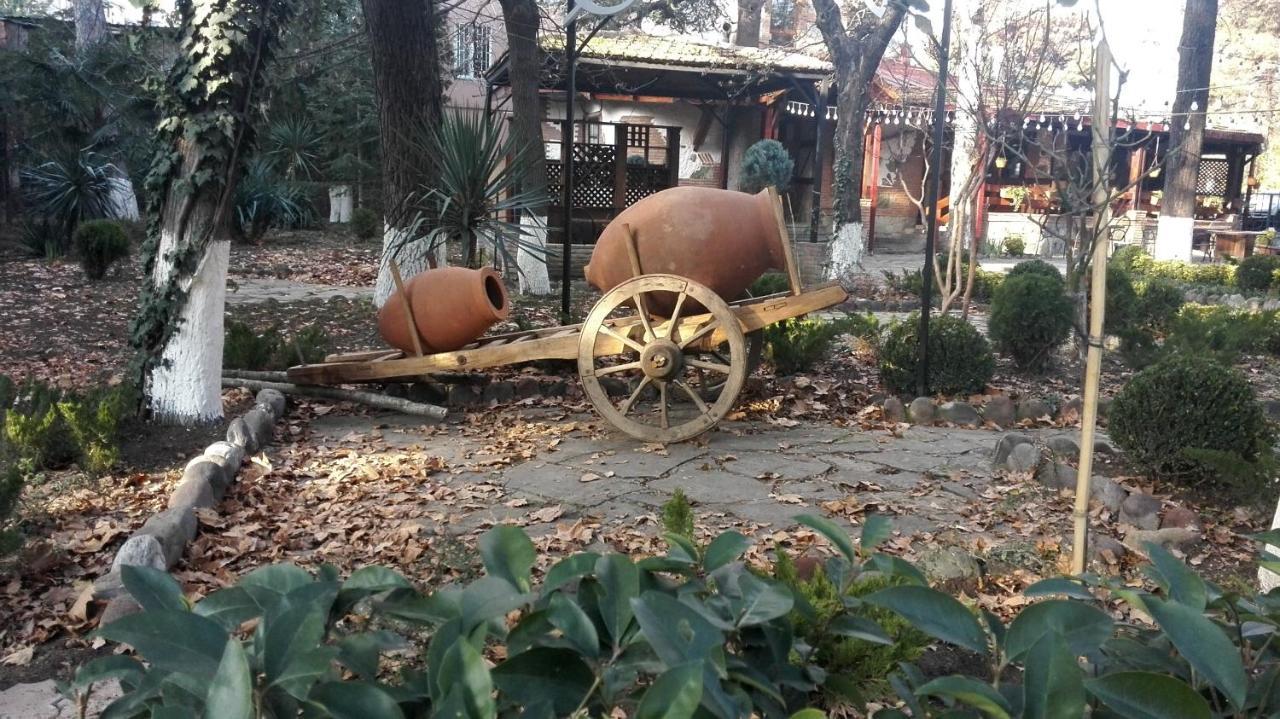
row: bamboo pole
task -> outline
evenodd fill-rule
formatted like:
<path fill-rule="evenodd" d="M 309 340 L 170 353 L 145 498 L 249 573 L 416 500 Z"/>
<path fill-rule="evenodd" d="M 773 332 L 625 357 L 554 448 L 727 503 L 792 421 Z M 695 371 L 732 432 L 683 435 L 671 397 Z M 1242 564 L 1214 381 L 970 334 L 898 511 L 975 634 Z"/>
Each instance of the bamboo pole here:
<path fill-rule="evenodd" d="M 236 378 L 223 376 L 221 380 L 222 387 L 241 387 L 256 391 L 264 389 L 273 389 L 285 394 L 359 403 L 375 408 L 389 410 L 423 417 L 437 421 L 443 420 L 447 415 L 446 408 L 426 403 L 422 403 L 366 391 L 342 389 L 316 385 L 298 385 L 287 383 Z"/>
<path fill-rule="evenodd" d="M 1099 41 L 1095 54 L 1095 93 L 1092 124 L 1093 189 L 1092 202 L 1099 216 L 1092 260 L 1088 342 L 1081 427 L 1080 455 L 1073 514 L 1073 539 L 1072 572 L 1078 575 L 1085 571 L 1087 563 L 1088 516 L 1099 390 L 1105 307 L 1106 278 L 1110 215 L 1109 169 L 1111 157 L 1110 75 L 1112 62 L 1110 48 L 1104 35 Z"/>

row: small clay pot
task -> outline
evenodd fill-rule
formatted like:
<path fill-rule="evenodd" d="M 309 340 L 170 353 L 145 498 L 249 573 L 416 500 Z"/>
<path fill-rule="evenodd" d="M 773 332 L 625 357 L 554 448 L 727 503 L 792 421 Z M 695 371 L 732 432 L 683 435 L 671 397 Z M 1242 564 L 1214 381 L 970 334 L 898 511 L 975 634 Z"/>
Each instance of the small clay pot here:
<path fill-rule="evenodd" d="M 586 278 L 593 287 L 605 292 L 633 276 L 626 243 L 626 225 L 634 232 L 642 272 L 673 274 L 699 282 L 727 301 L 740 298 L 748 287 L 768 269 L 785 269 L 784 251 L 772 201 L 767 191 L 755 194 L 701 187 L 675 187 L 653 194 L 626 208 L 604 230 L 585 269 Z M 651 310 L 662 314 L 670 309 L 672 301 L 654 300 Z"/>
<path fill-rule="evenodd" d="M 460 267 L 445 267 L 425 271 L 410 278 L 405 285 L 424 352 L 446 352 L 460 349 L 478 338 L 491 326 L 509 316 L 510 308 L 507 292 L 498 273 L 491 268 L 471 269 Z M 405 315 L 405 304 L 402 294 L 395 292 L 378 312 L 378 330 L 383 339 L 391 345 L 408 353 L 413 353 L 415 348 Z"/>

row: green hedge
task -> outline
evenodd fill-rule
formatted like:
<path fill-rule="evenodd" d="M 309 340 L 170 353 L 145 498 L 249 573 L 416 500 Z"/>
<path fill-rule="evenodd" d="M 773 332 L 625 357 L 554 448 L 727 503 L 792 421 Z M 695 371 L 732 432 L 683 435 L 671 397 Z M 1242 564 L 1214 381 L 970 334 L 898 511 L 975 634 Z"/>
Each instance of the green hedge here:
<path fill-rule="evenodd" d="M 993 376 L 995 364 L 989 343 L 970 323 L 951 315 L 931 316 L 929 328 L 929 392 L 951 395 L 982 392 Z M 882 338 L 879 365 L 881 380 L 890 391 L 901 393 L 917 391 L 918 365 L 918 341 L 919 313 L 914 313 L 906 319 L 892 324 Z"/>
<path fill-rule="evenodd" d="M 988 322 L 990 337 L 997 350 L 1011 357 L 1020 370 L 1042 371 L 1052 358 L 1054 352 L 1071 334 L 1074 305 L 1067 296 L 1061 276 L 1033 271 L 1007 277 L 995 293 Z"/>

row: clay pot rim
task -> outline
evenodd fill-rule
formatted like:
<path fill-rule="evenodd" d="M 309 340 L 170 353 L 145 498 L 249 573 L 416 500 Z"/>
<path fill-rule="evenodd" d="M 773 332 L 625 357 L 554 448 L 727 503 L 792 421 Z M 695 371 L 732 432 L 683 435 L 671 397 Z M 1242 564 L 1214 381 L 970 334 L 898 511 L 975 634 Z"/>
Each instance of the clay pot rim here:
<path fill-rule="evenodd" d="M 474 306 L 487 308 L 490 312 L 492 317 L 497 320 L 504 320 L 509 317 L 511 309 L 510 300 L 500 274 L 493 267 L 484 267 L 479 269 L 480 281 L 473 285 L 477 302 Z"/>

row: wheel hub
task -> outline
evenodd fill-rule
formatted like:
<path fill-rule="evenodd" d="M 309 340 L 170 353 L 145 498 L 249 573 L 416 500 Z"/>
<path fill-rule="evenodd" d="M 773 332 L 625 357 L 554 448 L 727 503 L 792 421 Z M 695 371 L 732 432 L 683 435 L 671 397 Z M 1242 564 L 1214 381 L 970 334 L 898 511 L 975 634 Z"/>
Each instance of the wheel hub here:
<path fill-rule="evenodd" d="M 641 367 L 646 376 L 658 380 L 668 380 L 677 376 L 683 367 L 683 354 L 678 345 L 667 339 L 659 339 L 648 344 L 644 349 L 641 355 Z"/>

